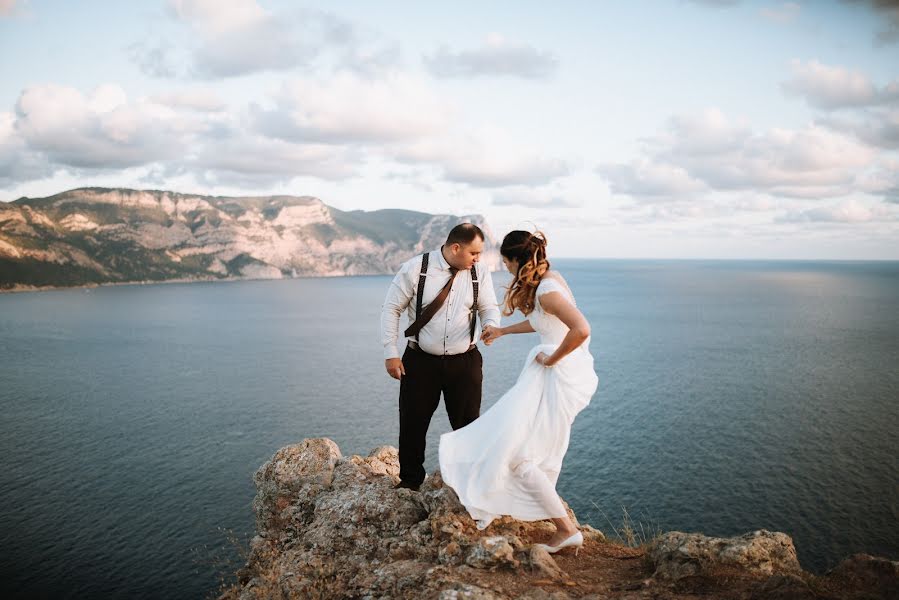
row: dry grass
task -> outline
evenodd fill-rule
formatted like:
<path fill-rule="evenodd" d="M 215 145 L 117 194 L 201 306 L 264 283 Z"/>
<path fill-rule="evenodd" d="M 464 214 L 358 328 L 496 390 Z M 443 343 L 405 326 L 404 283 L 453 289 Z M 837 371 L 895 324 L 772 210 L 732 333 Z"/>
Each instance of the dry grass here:
<path fill-rule="evenodd" d="M 634 548 L 646 546 L 662 535 L 663 531 L 659 525 L 648 518 L 645 514 L 641 513 L 641 520 L 634 521 L 626 507 L 622 505 L 622 516 L 620 525 L 616 527 L 599 505 L 592 501 L 593 506 L 602 514 L 617 538 L 626 546 Z"/>

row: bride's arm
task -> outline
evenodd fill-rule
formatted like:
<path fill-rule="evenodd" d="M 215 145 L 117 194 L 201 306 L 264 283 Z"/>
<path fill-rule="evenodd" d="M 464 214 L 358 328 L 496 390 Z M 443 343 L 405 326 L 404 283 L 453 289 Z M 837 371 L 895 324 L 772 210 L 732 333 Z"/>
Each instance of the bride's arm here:
<path fill-rule="evenodd" d="M 562 321 L 569 329 L 568 333 L 555 352 L 541 361 L 538 354 L 538 361 L 545 366 L 552 366 L 577 348 L 589 337 L 591 332 L 589 323 L 577 307 L 570 302 L 559 292 L 548 292 L 540 296 L 540 302 L 545 312 L 554 315 Z"/>
<path fill-rule="evenodd" d="M 532 333 L 535 331 L 528 320 L 526 320 L 504 327 L 495 327 L 489 326 L 485 328 L 481 338 L 486 345 L 490 345 L 495 340 L 503 335 L 509 334 Z"/>

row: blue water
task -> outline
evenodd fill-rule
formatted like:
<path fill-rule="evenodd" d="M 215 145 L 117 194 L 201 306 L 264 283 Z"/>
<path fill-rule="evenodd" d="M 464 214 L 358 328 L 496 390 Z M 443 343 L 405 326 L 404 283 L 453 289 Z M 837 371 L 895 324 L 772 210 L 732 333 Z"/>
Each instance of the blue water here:
<path fill-rule="evenodd" d="M 345 454 L 366 453 L 375 446 L 397 442 L 397 383 L 383 372 L 377 320 L 389 277 L 128 286 L 0 296 L 0 590 L 4 597 L 208 597 L 242 560 L 227 537 L 245 541 L 253 532 L 251 473 L 281 446 L 318 435 L 333 438 Z M 593 328 L 592 347 L 601 384 L 591 404 L 576 420 L 558 489 L 582 520 L 607 531 L 621 523 L 623 505 L 644 527 L 732 535 L 764 527 L 792 535 L 803 567 L 819 573 L 855 551 L 899 558 L 899 464 L 895 453 L 899 416 L 899 263 L 648 261 L 559 261 L 555 264 L 565 274 Z M 533 337 L 509 335 L 485 350 L 484 410 L 514 381 Z M 450 428 L 440 408 L 429 433 L 428 471 L 435 469 L 438 434 Z"/>

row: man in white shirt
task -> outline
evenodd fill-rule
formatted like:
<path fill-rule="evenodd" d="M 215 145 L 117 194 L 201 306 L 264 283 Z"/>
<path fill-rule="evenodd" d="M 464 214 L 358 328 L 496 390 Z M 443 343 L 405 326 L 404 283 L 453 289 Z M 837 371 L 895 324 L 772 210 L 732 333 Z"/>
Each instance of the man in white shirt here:
<path fill-rule="evenodd" d="M 475 315 L 479 316 L 482 328 L 500 325 L 500 315 L 489 270 L 479 262 L 485 239 L 482 230 L 474 224 L 465 223 L 453 227 L 441 249 L 412 258 L 401 266 L 388 291 L 381 313 L 381 329 L 386 371 L 400 382 L 400 425 L 399 450 L 401 487 L 417 490 L 425 477 L 423 465 L 427 430 L 442 393 L 449 420 L 455 431 L 479 417 L 482 379 L 482 357 L 476 345 Z M 400 315 L 406 311 L 411 325 L 404 332 L 405 349 L 401 359 L 398 347 Z"/>

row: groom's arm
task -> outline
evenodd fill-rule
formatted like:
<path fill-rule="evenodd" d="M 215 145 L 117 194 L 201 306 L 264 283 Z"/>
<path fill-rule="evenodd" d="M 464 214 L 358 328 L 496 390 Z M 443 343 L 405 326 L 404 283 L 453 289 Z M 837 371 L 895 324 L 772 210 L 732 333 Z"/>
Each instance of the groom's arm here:
<path fill-rule="evenodd" d="M 386 368 L 389 374 L 398 379 L 403 372 L 403 368 L 400 358 L 400 353 L 397 347 L 401 315 L 408 307 L 413 295 L 413 282 L 410 276 L 409 262 L 403 264 L 391 283 L 382 306 L 380 321 L 381 338 L 384 354 Z"/>

